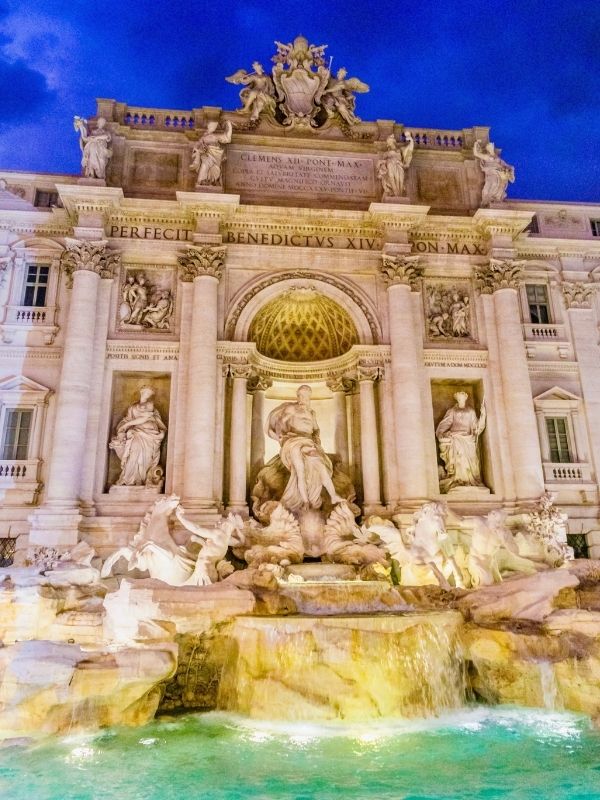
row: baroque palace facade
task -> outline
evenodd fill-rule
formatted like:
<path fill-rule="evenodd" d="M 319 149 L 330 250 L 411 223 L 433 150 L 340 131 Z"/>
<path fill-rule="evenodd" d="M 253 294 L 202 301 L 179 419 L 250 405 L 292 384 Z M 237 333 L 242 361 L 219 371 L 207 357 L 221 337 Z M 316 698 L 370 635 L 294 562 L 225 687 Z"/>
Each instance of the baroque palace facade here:
<path fill-rule="evenodd" d="M 406 519 L 428 499 L 441 499 L 460 514 L 484 514 L 500 506 L 516 517 L 549 491 L 569 517 L 569 531 L 600 558 L 600 293 L 600 205 L 506 200 L 506 188 L 515 173 L 490 142 L 488 129 L 430 130 L 384 120 L 363 123 L 355 114 L 355 95 L 368 90 L 364 82 L 328 70 L 322 50 L 299 38 L 289 45 L 279 45 L 271 72 L 258 64 L 227 79 L 241 86 L 242 109 L 231 112 L 212 107 L 183 110 L 140 108 L 101 98 L 93 120 L 75 119 L 82 152 L 82 176 L 0 171 L 0 535 L 5 559 L 35 547 L 67 548 L 83 537 L 102 553 L 128 541 L 158 494 L 177 493 L 192 518 L 209 523 L 228 510 L 251 515 L 257 504 L 256 474 L 278 452 L 278 443 L 264 431 L 269 413 L 308 384 L 324 451 L 351 480 L 361 512 Z"/>

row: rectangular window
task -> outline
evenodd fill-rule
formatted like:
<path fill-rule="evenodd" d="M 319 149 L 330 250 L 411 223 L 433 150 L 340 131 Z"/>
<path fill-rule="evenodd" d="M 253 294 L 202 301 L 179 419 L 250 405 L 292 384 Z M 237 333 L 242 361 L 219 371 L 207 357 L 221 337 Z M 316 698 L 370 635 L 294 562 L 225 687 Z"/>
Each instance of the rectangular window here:
<path fill-rule="evenodd" d="M 527 285 L 526 288 L 530 319 L 531 323 L 538 324 L 545 324 L 550 322 L 548 294 L 546 285 Z"/>
<path fill-rule="evenodd" d="M 49 275 L 49 266 L 41 265 L 29 265 L 27 269 L 27 274 L 24 294 L 23 305 L 33 307 L 42 307 L 46 305 L 46 298 Z"/>
<path fill-rule="evenodd" d="M 57 191 L 52 191 L 36 190 L 35 194 L 34 205 L 37 207 L 46 208 L 50 208 L 59 204 L 59 196 Z"/>
<path fill-rule="evenodd" d="M 6 411 L 4 419 L 4 428 L 2 436 L 1 457 L 4 460 L 26 460 L 28 456 L 29 443 L 33 410 L 14 409 Z"/>
<path fill-rule="evenodd" d="M 592 235 L 596 237 L 600 237 L 600 219 L 590 219 L 590 222 L 592 231 Z"/>
<path fill-rule="evenodd" d="M 547 417 L 546 423 L 549 441 L 551 463 L 568 463 L 572 462 L 567 430 L 567 422 L 565 417 Z"/>

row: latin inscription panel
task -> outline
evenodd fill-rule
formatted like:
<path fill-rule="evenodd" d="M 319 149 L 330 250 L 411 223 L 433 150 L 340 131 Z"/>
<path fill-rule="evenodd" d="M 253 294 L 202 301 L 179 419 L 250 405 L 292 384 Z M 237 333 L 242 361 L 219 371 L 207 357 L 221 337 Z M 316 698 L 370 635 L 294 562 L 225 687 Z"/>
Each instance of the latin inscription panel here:
<path fill-rule="evenodd" d="M 369 158 L 339 155 L 307 154 L 229 149 L 227 155 L 225 180 L 227 191 L 245 194 L 320 196 L 335 196 L 359 201 L 373 198 L 376 192 L 373 160 Z"/>

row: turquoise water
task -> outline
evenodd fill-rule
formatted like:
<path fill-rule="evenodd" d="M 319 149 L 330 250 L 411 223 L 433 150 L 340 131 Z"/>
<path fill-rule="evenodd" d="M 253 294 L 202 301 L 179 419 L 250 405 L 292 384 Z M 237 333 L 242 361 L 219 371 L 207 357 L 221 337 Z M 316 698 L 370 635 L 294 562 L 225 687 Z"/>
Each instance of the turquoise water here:
<path fill-rule="evenodd" d="M 29 747 L 11 747 L 0 751 L 0 799 L 5 800 L 244 800 L 344 800 L 349 797 L 358 800 L 471 800 L 505 798 L 512 800 L 587 800 L 600 799 L 600 733 L 592 730 L 587 720 L 577 716 L 529 710 L 493 710 L 476 708 L 437 720 L 357 726 L 275 725 L 253 723 L 220 714 L 191 715 L 172 721 L 156 722 L 143 728 L 107 731 L 93 736 L 68 737 Z"/>

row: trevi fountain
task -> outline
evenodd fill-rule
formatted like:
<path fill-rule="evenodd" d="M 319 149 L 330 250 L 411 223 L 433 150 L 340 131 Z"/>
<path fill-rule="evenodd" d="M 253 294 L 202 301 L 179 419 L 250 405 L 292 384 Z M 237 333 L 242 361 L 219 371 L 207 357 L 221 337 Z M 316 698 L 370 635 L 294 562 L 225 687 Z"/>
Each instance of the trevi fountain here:
<path fill-rule="evenodd" d="M 576 227 L 595 212 L 506 200 L 515 175 L 482 128 L 435 132 L 387 121 L 361 122 L 355 97 L 370 88 L 343 68 L 333 73 L 324 48 L 299 37 L 278 47 L 270 70 L 257 63 L 226 78 L 240 89 L 241 108 L 171 112 L 99 100 L 95 119 L 74 118 L 82 155 L 82 177 L 3 173 L 0 195 L 3 320 L 0 382 L 2 567 L 0 571 L 0 796 L 8 798 L 270 798 L 600 798 L 600 605 L 598 275 L 583 257 L 599 246 Z M 547 241 L 573 238 L 563 262 L 534 244 L 536 212 Z"/>

